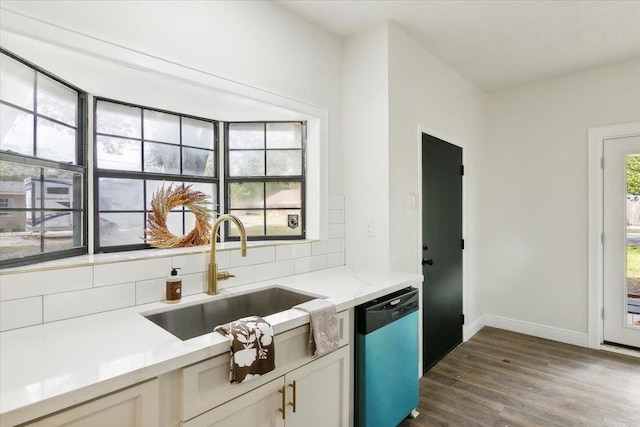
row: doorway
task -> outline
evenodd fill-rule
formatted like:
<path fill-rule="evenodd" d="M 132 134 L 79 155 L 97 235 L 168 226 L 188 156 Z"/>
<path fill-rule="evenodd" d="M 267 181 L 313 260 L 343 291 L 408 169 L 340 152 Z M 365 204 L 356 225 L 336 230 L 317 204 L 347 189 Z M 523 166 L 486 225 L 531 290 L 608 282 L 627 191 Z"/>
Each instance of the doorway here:
<path fill-rule="evenodd" d="M 605 139 L 603 143 L 603 181 L 604 185 L 603 228 L 604 232 L 603 247 L 603 342 L 608 343 L 640 348 L 640 136 L 628 136 L 628 137 Z"/>
<path fill-rule="evenodd" d="M 462 342 L 463 304 L 462 221 L 462 183 L 463 169 L 462 165 L 463 153 L 462 148 L 427 134 L 422 133 L 422 272 L 424 277 L 422 294 L 423 324 L 423 371 L 425 372 L 449 352 Z"/>

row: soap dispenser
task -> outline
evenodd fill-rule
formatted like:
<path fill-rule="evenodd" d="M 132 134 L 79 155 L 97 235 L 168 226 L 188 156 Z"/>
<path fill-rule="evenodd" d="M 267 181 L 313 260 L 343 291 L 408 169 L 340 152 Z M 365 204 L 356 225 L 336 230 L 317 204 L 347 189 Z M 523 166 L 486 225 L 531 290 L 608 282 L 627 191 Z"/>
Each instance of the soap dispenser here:
<path fill-rule="evenodd" d="M 166 303 L 178 303 L 181 299 L 181 294 L 182 282 L 181 278 L 178 274 L 177 270 L 181 268 L 172 268 L 171 274 L 166 280 Z"/>

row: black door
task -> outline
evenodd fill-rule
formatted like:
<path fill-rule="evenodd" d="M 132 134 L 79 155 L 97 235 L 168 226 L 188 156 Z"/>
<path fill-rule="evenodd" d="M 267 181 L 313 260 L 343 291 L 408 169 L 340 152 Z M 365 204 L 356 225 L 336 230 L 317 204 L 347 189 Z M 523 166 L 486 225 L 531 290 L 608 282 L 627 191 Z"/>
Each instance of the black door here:
<path fill-rule="evenodd" d="M 423 259 L 423 366 L 425 372 L 450 351 L 462 342 L 462 211 L 462 148 L 456 146 L 429 135 L 422 134 L 422 217 L 423 233 L 422 237 Z"/>

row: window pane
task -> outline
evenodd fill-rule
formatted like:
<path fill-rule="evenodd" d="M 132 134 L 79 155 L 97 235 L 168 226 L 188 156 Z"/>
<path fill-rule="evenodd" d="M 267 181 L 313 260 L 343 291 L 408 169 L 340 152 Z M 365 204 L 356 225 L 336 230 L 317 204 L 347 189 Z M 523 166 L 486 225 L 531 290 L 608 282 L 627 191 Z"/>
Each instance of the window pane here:
<path fill-rule="evenodd" d="M 229 153 L 229 172 L 230 176 L 264 176 L 265 172 L 264 167 L 264 151 L 233 151 Z"/>
<path fill-rule="evenodd" d="M 262 150 L 265 146 L 264 139 L 264 123 L 231 123 L 228 128 L 228 147 L 231 149 L 254 149 L 258 148 Z"/>
<path fill-rule="evenodd" d="M 149 140 L 165 142 L 176 144 L 180 144 L 180 131 L 179 116 L 150 110 L 144 110 L 144 120 L 143 124 L 144 128 L 144 136 L 145 140 Z"/>
<path fill-rule="evenodd" d="M 37 111 L 38 113 L 75 127 L 77 122 L 77 112 L 78 96 L 77 92 L 68 87 L 41 74 L 38 74 L 37 101 Z"/>
<path fill-rule="evenodd" d="M 191 189 L 195 191 L 199 191 L 209 196 L 209 200 L 213 203 L 211 208 L 215 211 L 218 211 L 217 194 L 217 185 L 214 183 L 203 183 L 185 182 L 185 185 L 191 185 Z"/>
<path fill-rule="evenodd" d="M 301 184 L 298 182 L 268 182 L 266 185 L 266 208 L 301 208 Z"/>
<path fill-rule="evenodd" d="M 141 171 L 141 142 L 117 138 L 101 136 L 97 136 L 96 150 L 97 152 L 97 167 L 101 169 L 109 169 L 133 171 Z"/>
<path fill-rule="evenodd" d="M 167 216 L 167 227 L 170 232 L 175 235 L 178 236 L 185 234 L 183 230 L 183 222 L 182 224 L 183 214 L 180 212 L 170 212 Z"/>
<path fill-rule="evenodd" d="M 214 127 L 213 123 L 184 117 L 182 120 L 182 141 L 183 145 L 193 146 L 210 149 L 214 149 Z"/>
<path fill-rule="evenodd" d="M 76 164 L 76 130 L 42 118 L 37 118 L 37 124 L 36 155 L 39 157 L 50 159 L 62 162 L 68 162 Z"/>
<path fill-rule="evenodd" d="M 143 213 L 100 213 L 99 221 L 100 235 L 100 246 L 111 246 L 131 244 L 139 244 L 144 243 L 144 231 L 143 227 L 145 218 Z"/>
<path fill-rule="evenodd" d="M 35 75 L 35 71 L 29 67 L 11 58 L 6 55 L 2 54 L 0 58 L 0 98 L 5 101 L 26 109 L 33 111 Z"/>
<path fill-rule="evenodd" d="M 295 148 L 299 149 L 302 148 L 302 127 L 300 123 L 267 123 L 267 148 Z"/>
<path fill-rule="evenodd" d="M 144 206 L 143 199 L 143 190 L 144 180 L 114 178 L 99 178 L 99 211 L 126 210 L 143 210 Z"/>
<path fill-rule="evenodd" d="M 0 107 L 0 150 L 12 151 L 19 154 L 33 155 L 33 142 L 34 138 L 33 131 L 33 115 L 2 104 Z"/>
<path fill-rule="evenodd" d="M 189 148 L 184 147 L 183 150 L 183 174 L 187 175 L 202 176 L 214 176 L 215 166 L 215 157 L 213 151 Z"/>
<path fill-rule="evenodd" d="M 180 174 L 180 147 L 164 144 L 160 144 L 145 142 L 144 145 L 144 170 L 147 172 L 153 172 L 173 174 Z"/>
<path fill-rule="evenodd" d="M 24 224 L 25 212 L 6 212 L 11 215 L 6 215 L 0 216 L 0 260 L 17 259 L 27 256 L 40 254 L 40 238 L 39 234 L 32 235 L 32 234 L 25 232 Z M 22 226 L 16 224 L 12 221 L 22 221 Z M 11 231 L 21 231 L 21 233 L 11 233 Z"/>
<path fill-rule="evenodd" d="M 246 230 L 248 236 L 264 236 L 264 210 L 230 210 L 230 214 L 237 216 L 243 224 Z M 229 236 L 239 236 L 239 232 L 235 226 L 229 226 Z"/>
<path fill-rule="evenodd" d="M 72 209 L 82 209 L 82 190 L 83 174 L 48 168 L 44 170 L 44 208 L 48 208 L 63 209 L 67 208 Z M 36 193 L 35 197 L 38 201 L 41 196 L 38 180 L 36 178 Z"/>
<path fill-rule="evenodd" d="M 246 183 L 229 183 L 229 204 L 231 209 L 244 208 L 263 208 L 264 192 L 264 184 L 262 183 L 244 182 Z"/>
<path fill-rule="evenodd" d="M 267 230 L 266 234 L 270 236 L 285 236 L 302 235 L 302 218 L 300 210 L 282 210 L 266 210 L 266 216 Z"/>
<path fill-rule="evenodd" d="M 73 214 L 69 213 L 65 214 L 60 212 L 46 212 L 46 216 L 58 216 L 58 217 L 62 223 L 62 228 L 54 231 L 46 231 L 44 238 L 44 252 L 49 252 L 67 250 L 82 246 L 82 237 L 80 231 L 74 238 L 73 219 Z M 78 221 L 82 221 L 82 215 L 76 215 Z M 81 230 L 81 227 L 76 227 L 77 230 Z"/>
<path fill-rule="evenodd" d="M 184 230 L 183 234 L 185 234 L 189 232 L 195 228 L 195 215 L 189 211 L 185 211 L 184 216 L 185 225 L 184 226 Z"/>
<path fill-rule="evenodd" d="M 136 107 L 127 106 L 104 101 L 98 101 L 97 106 L 97 115 L 96 131 L 99 133 L 136 138 L 141 138 L 141 109 Z"/>
<path fill-rule="evenodd" d="M 182 182 L 164 181 L 150 180 L 146 181 L 147 191 L 146 210 L 151 210 L 151 202 L 156 193 L 164 186 L 165 189 L 168 189 L 170 185 L 175 189 L 177 186 L 182 185 Z M 171 210 L 177 211 L 182 210 L 182 206 L 179 206 Z"/>
<path fill-rule="evenodd" d="M 279 150 L 277 151 L 267 151 L 267 175 L 274 176 L 283 176 L 302 175 L 302 167 L 301 150 Z"/>
<path fill-rule="evenodd" d="M 31 176 L 37 180 L 40 176 L 40 168 L 11 162 L 4 161 L 0 160 L 0 196 L 5 203 L 7 208 L 24 208 L 31 207 L 31 201 L 27 199 L 27 187 L 31 192 L 30 188 Z M 20 228 L 24 231 L 25 219 L 23 211 L 22 215 Z"/>

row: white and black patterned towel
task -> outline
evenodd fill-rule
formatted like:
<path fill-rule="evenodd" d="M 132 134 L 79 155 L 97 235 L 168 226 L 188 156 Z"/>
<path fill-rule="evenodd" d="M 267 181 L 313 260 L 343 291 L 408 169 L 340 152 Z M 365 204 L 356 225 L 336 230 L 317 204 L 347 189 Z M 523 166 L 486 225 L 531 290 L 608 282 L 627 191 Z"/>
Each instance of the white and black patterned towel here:
<path fill-rule="evenodd" d="M 293 308 L 309 312 L 311 319 L 310 325 L 311 329 L 309 347 L 310 354 L 314 357 L 319 357 L 336 350 L 339 348 L 339 334 L 337 322 L 336 305 L 321 299 L 316 299 L 294 306 Z"/>
<path fill-rule="evenodd" d="M 269 372 L 275 369 L 275 357 L 274 334 L 271 325 L 259 316 L 243 318 L 225 325 L 217 326 L 214 330 L 224 335 L 229 339 L 231 348 L 230 371 L 230 383 L 241 383 Z"/>

